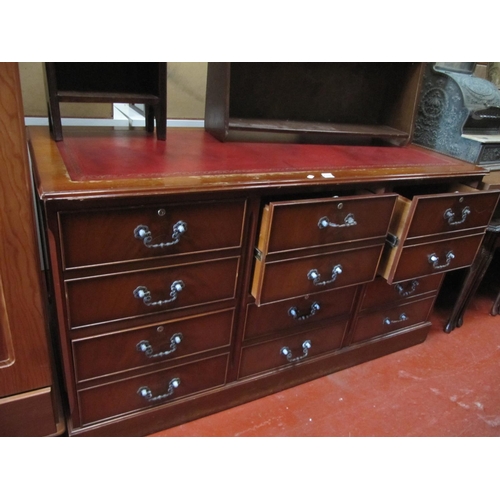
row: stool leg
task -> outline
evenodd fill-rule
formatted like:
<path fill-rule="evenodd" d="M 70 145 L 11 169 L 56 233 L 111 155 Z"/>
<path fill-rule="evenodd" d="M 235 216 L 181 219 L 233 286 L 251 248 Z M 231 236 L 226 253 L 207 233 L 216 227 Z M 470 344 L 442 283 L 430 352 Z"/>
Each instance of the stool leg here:
<path fill-rule="evenodd" d="M 157 139 L 164 141 L 166 140 L 166 131 L 167 109 L 167 84 L 166 86 L 167 63 L 159 63 L 159 67 L 158 90 L 159 100 L 158 105 L 156 109 L 156 129 Z"/>
<path fill-rule="evenodd" d="M 151 104 L 146 104 L 145 107 L 145 119 L 146 129 L 148 133 L 152 133 L 154 130 L 154 125 L 155 111 L 154 106 L 150 105 Z"/>
<path fill-rule="evenodd" d="M 44 69 L 46 78 L 46 91 L 49 127 L 52 136 L 55 141 L 62 141 L 63 137 L 61 119 L 59 100 L 57 94 L 56 74 L 55 70 L 54 63 L 45 63 Z"/>
<path fill-rule="evenodd" d="M 157 109 L 156 120 L 156 127 L 157 139 L 164 141 L 166 140 L 166 109 L 160 104 Z"/>

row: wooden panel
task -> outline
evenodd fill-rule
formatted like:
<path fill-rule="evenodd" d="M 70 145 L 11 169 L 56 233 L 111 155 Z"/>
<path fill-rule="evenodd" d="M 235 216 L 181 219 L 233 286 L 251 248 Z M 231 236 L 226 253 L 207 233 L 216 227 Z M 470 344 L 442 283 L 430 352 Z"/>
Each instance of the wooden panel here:
<path fill-rule="evenodd" d="M 321 246 L 342 242 L 352 241 L 386 235 L 397 195 L 392 194 L 381 196 L 354 196 L 312 200 L 296 200 L 288 202 L 272 203 L 265 207 L 258 247 L 263 254 L 288 250 Z"/>
<path fill-rule="evenodd" d="M 8 313 L 5 301 L 5 297 L 2 284 L 2 277 L 0 274 L 0 368 L 5 367 L 14 363 L 14 356 L 12 334 L 8 318 Z"/>
<path fill-rule="evenodd" d="M 84 339 L 73 341 L 73 351 L 76 380 L 80 381 L 145 366 L 152 365 L 229 345 L 231 335 L 233 319 L 233 309 L 155 325 L 142 328 L 112 333 Z"/>
<path fill-rule="evenodd" d="M 456 238 L 461 230 L 466 235 L 474 232 L 483 233 L 492 216 L 498 201 L 499 192 L 480 192 L 466 185 L 455 183 L 448 187 L 446 193 L 436 193 L 424 195 L 416 195 L 410 198 L 399 196 L 396 205 L 395 214 L 390 225 L 389 232 L 399 240 L 396 246 L 386 245 L 378 272 L 390 282 L 422 276 L 424 274 L 412 275 L 406 274 L 395 279 L 394 275 L 407 246 L 416 245 L 419 241 L 423 243 L 426 236 L 428 242 L 430 238 L 441 239 L 447 237 Z M 428 189 L 440 190 L 437 186 L 416 187 L 416 191 Z M 460 268 L 470 263 L 455 266 Z"/>
<path fill-rule="evenodd" d="M 191 254 L 206 251 L 239 247 L 241 245 L 242 225 L 245 205 L 243 201 L 230 201 L 232 202 L 198 203 L 175 205 L 164 204 L 123 209 L 76 212 L 63 212 L 59 214 L 64 268 L 69 268 L 166 256 Z M 152 248 L 145 245 L 144 240 L 135 236 L 135 229 L 144 225 L 151 234 L 151 245 L 167 244 L 177 240 L 178 243 Z M 179 222 L 184 222 L 185 232 L 179 234 L 179 238 L 172 238 L 174 227 Z"/>
<path fill-rule="evenodd" d="M 401 256 L 388 281 L 390 283 L 395 283 L 432 274 L 446 272 L 471 265 L 483 238 L 482 234 L 461 238 L 457 238 L 433 242 L 425 244 L 411 246 L 403 248 Z M 436 255 L 438 260 L 435 266 L 430 260 L 431 255 Z M 447 257 L 450 251 L 454 255 L 454 258 Z"/>
<path fill-rule="evenodd" d="M 21 437 L 40 437 L 54 435 L 60 431 L 56 425 L 56 417 L 53 405 L 53 395 L 50 387 L 46 387 L 38 390 L 25 393 L 0 399 L 0 436 Z"/>
<path fill-rule="evenodd" d="M 72 328 L 122 319 L 149 315 L 160 312 L 170 311 L 195 305 L 214 302 L 234 297 L 239 258 L 227 258 L 218 260 L 132 272 L 107 275 L 66 281 L 67 301 L 69 312 L 69 323 Z M 141 297 L 133 294 L 140 287 L 145 287 L 151 293 L 151 302 L 166 301 L 170 302 L 148 306 Z M 174 283 L 181 281 L 184 287 L 175 294 L 172 290 Z"/>
<path fill-rule="evenodd" d="M 25 136 L 24 123 L 18 68 L 17 63 L 0 63 L 0 278 L 2 291 L 0 291 L 0 334 L 2 338 L 0 374 L 0 397 L 50 386 L 52 381 L 47 342 L 46 326 L 42 298 L 39 257 L 36 239 L 32 197 Z"/>
<path fill-rule="evenodd" d="M 438 290 L 444 275 L 442 274 L 436 274 L 396 284 L 397 285 L 390 285 L 382 278 L 378 278 L 374 281 L 365 285 L 362 300 L 362 309 L 366 309 L 386 304 L 394 303 L 399 301 L 410 299 L 422 294 Z"/>
<path fill-rule="evenodd" d="M 370 281 L 374 278 L 382 247 L 381 245 L 371 247 L 330 253 L 268 263 L 261 268 L 257 267 L 255 272 L 254 285 L 252 292 L 258 304 L 296 297 L 328 289 L 339 288 Z M 326 281 L 331 281 L 324 285 L 316 285 L 308 276 L 312 270 L 316 270 L 320 277 L 319 283 Z M 341 266 L 341 273 L 335 273 L 336 266 Z"/>
<path fill-rule="evenodd" d="M 80 408 L 82 425 L 115 416 L 161 404 L 167 404 L 180 398 L 205 390 L 222 385 L 225 381 L 228 355 L 223 355 L 205 360 L 180 366 L 173 368 L 79 391 Z M 150 389 L 153 397 L 166 395 L 169 391 L 169 383 L 175 378 L 179 378 L 179 387 L 172 389 L 172 395 L 150 402 L 139 392 L 141 388 L 146 387 Z"/>
<path fill-rule="evenodd" d="M 465 186 L 456 186 L 456 193 L 449 194 L 416 197 L 413 201 L 416 205 L 407 238 L 411 238 L 431 234 L 450 232 L 478 227 L 486 227 L 490 220 L 498 200 L 498 192 L 479 192 Z"/>
<path fill-rule="evenodd" d="M 332 323 L 319 329 L 300 333 L 301 334 L 278 339 L 252 346 L 243 348 L 239 374 L 239 378 L 245 377 L 262 372 L 277 368 L 292 367 L 296 364 L 329 351 L 339 349 L 342 343 L 347 322 L 342 320 L 342 322 Z M 288 360 L 286 355 L 281 351 L 284 346 L 291 354 L 291 360 Z M 304 349 L 304 341 L 310 341 L 310 348 Z"/>
<path fill-rule="evenodd" d="M 245 339 L 257 338 L 276 331 L 282 335 L 285 332 L 289 333 L 297 328 L 307 328 L 316 323 L 340 315 L 350 313 L 355 293 L 357 287 L 350 287 L 345 289 L 322 292 L 292 299 L 259 306 L 255 304 L 248 304 L 247 311 L 245 333 Z M 295 310 L 297 314 L 290 314 L 291 309 Z"/>
<path fill-rule="evenodd" d="M 415 325 L 422 322 L 426 321 L 430 313 L 435 298 L 434 296 L 424 300 L 406 303 L 397 307 L 388 307 L 369 314 L 361 315 L 357 321 L 351 343 L 360 342 L 383 335 L 387 335 L 397 330 Z"/>

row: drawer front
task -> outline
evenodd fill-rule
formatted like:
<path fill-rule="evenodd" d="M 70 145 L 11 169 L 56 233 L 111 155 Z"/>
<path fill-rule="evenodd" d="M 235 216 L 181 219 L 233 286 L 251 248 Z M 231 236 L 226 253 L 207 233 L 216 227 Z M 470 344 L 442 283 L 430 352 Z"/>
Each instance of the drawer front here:
<path fill-rule="evenodd" d="M 184 265 L 159 268 L 147 270 L 71 280 L 66 281 L 66 289 L 70 328 L 72 328 L 163 312 L 200 304 L 209 303 L 234 297 L 239 257 L 231 258 Z"/>
<path fill-rule="evenodd" d="M 483 234 L 472 236 L 428 243 L 428 244 L 411 246 L 403 248 L 402 252 L 397 264 L 392 282 L 398 282 L 433 274 L 445 272 L 464 267 L 470 266 L 483 239 Z"/>
<path fill-rule="evenodd" d="M 325 290 L 343 287 L 370 281 L 374 278 L 382 248 L 381 244 L 376 246 L 318 255 L 283 261 L 265 263 L 263 279 L 260 285 L 260 290 L 253 290 L 258 303 L 263 303 L 301 296 Z"/>
<path fill-rule="evenodd" d="M 59 217 L 62 245 L 63 264 L 66 269 L 174 255 L 181 255 L 237 247 L 241 245 L 242 229 L 245 206 L 244 200 L 226 202 L 173 205 L 168 204 L 133 208 L 60 213 Z"/>
<path fill-rule="evenodd" d="M 437 274 L 390 285 L 382 278 L 378 278 L 374 281 L 365 285 L 362 301 L 362 310 L 386 304 L 394 303 L 399 301 L 411 299 L 416 296 L 433 291 L 437 291 L 441 284 L 443 278 L 443 274 Z"/>
<path fill-rule="evenodd" d="M 321 321 L 350 312 L 357 287 L 350 287 L 345 289 L 324 292 L 260 306 L 253 304 L 248 305 L 245 330 L 245 339 L 257 338 L 273 332 L 279 332 L 285 330 L 289 332 L 293 329 L 299 327 L 307 327 Z"/>
<path fill-rule="evenodd" d="M 408 231 L 407 238 L 417 237 L 431 234 L 442 233 L 487 226 L 492 215 L 498 200 L 498 193 L 479 192 L 471 193 L 460 193 L 414 197 L 415 207 L 410 227 Z"/>
<path fill-rule="evenodd" d="M 426 321 L 430 313 L 435 298 L 434 296 L 423 300 L 404 304 L 397 307 L 392 307 L 383 308 L 378 311 L 369 314 L 361 315 L 358 319 L 352 337 L 351 344 L 367 340 L 376 337 L 389 334 L 397 330 L 415 325 L 422 322 Z"/>
<path fill-rule="evenodd" d="M 77 381 L 83 381 L 106 375 L 155 364 L 166 361 L 208 351 L 212 349 L 228 346 L 230 342 L 233 320 L 233 309 L 220 312 L 203 315 L 177 321 L 167 322 L 148 327 L 102 335 L 90 338 L 73 341 L 73 356 Z"/>
<path fill-rule="evenodd" d="M 332 322 L 329 326 L 318 329 L 248 347 L 243 347 L 240 366 L 239 377 L 241 378 L 274 369 L 289 367 L 318 355 L 341 348 L 347 321 L 336 322 Z"/>
<path fill-rule="evenodd" d="M 288 250 L 313 247 L 386 235 L 396 199 L 395 194 L 376 196 L 359 196 L 345 197 L 277 203 L 272 203 L 267 207 L 263 217 L 262 231 L 259 241 L 259 248 L 266 253 L 270 253 Z"/>
<path fill-rule="evenodd" d="M 81 421 L 82 425 L 154 406 L 160 404 L 166 404 L 177 399 L 225 384 L 228 355 L 223 355 L 200 361 L 136 377 L 79 391 L 78 393 Z"/>

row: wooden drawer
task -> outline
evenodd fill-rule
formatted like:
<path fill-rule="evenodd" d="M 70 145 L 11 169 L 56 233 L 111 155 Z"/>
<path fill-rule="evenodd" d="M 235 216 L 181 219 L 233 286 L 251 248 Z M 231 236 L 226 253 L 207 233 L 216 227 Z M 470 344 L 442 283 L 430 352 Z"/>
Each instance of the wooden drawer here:
<path fill-rule="evenodd" d="M 289 250 L 318 247 L 339 243 L 382 236 L 386 236 L 397 195 L 393 194 L 385 195 L 365 195 L 291 201 L 270 203 L 264 209 L 258 246 L 259 251 L 264 255 Z"/>
<path fill-rule="evenodd" d="M 69 280 L 65 282 L 70 327 L 74 328 L 123 319 L 149 315 L 159 312 L 163 312 L 233 298 L 235 293 L 236 280 L 239 258 L 230 258 L 176 266 L 162 267 L 145 270 Z M 149 306 L 147 301 L 150 296 Z"/>
<path fill-rule="evenodd" d="M 460 268 L 466 267 L 471 265 L 483 238 L 483 233 L 465 237 L 441 240 L 423 244 L 403 247 L 398 259 L 393 265 L 391 272 L 387 277 L 388 283 L 395 283 L 432 274 L 441 273 Z"/>
<path fill-rule="evenodd" d="M 454 184 L 443 194 L 416 195 L 409 199 L 403 196 L 398 197 L 395 216 L 391 224 L 390 232 L 403 240 L 434 234 L 448 233 L 475 228 L 485 228 L 490 220 L 498 201 L 498 192 L 492 192 L 480 191 L 465 185 Z"/>
<path fill-rule="evenodd" d="M 391 304 L 405 300 L 411 299 L 422 294 L 432 292 L 437 292 L 440 287 L 443 278 L 443 274 L 437 274 L 390 285 L 382 278 L 377 278 L 372 282 L 365 285 L 362 298 L 361 310 L 363 310 L 387 304 Z"/>
<path fill-rule="evenodd" d="M 66 212 L 59 212 L 59 224 L 61 233 L 63 269 L 69 269 L 104 264 L 130 261 L 176 255 L 195 254 L 200 252 L 232 248 L 241 246 L 242 230 L 245 207 L 245 201 L 223 201 L 215 203 L 197 203 L 177 205 L 162 204 L 130 208 Z M 140 235 L 151 236 L 151 242 Z"/>
<path fill-rule="evenodd" d="M 258 305 L 269 302 L 311 294 L 323 290 L 340 288 L 373 280 L 377 267 L 383 246 L 383 244 L 359 248 L 286 260 L 274 261 L 268 261 L 264 264 L 257 261 L 252 291 Z"/>
<path fill-rule="evenodd" d="M 318 293 L 306 296 L 259 306 L 250 303 L 247 308 L 245 331 L 245 339 L 257 338 L 275 332 L 289 332 L 295 328 L 306 328 L 318 322 L 339 316 L 350 312 L 357 287 L 350 287 L 340 290 L 336 290 Z"/>
<path fill-rule="evenodd" d="M 186 396 L 225 384 L 228 356 L 226 354 L 204 360 L 131 378 L 78 391 L 81 425 L 99 421 L 110 417 L 122 415 L 130 412 L 148 408 L 158 404 L 165 404 Z"/>
<path fill-rule="evenodd" d="M 371 313 L 360 315 L 357 320 L 351 340 L 351 344 L 367 340 L 376 337 L 389 334 L 397 330 L 415 325 L 426 321 L 429 315 L 436 296 L 432 296 L 422 300 L 405 303 L 396 307 L 387 307 Z"/>
<path fill-rule="evenodd" d="M 390 236 L 382 257 L 378 273 L 390 283 L 397 282 L 437 272 L 443 272 L 470 265 L 474 257 L 482 237 L 491 218 L 498 200 L 498 192 L 482 192 L 464 185 L 456 184 L 449 188 L 449 192 L 413 196 L 409 198 L 402 196 L 398 197 L 394 216 L 389 229 Z M 454 250 L 450 248 L 443 250 L 447 245 L 439 243 L 447 239 L 452 239 L 457 242 L 455 255 L 447 265 L 442 264 L 450 260 L 448 252 Z M 434 253 L 439 260 L 434 264 L 426 261 Z M 473 235 L 480 235 L 472 240 L 458 240 L 458 238 Z M 436 242 L 435 248 L 426 244 L 430 242 Z M 475 248 L 471 247 L 473 240 L 476 244 Z M 465 248 L 460 247 L 465 243 Z"/>
<path fill-rule="evenodd" d="M 223 311 L 154 325 L 143 328 L 111 333 L 94 337 L 76 340 L 72 341 L 76 380 L 80 382 L 109 374 L 117 373 L 195 354 L 230 345 L 233 320 L 233 309 Z"/>
<path fill-rule="evenodd" d="M 338 321 L 316 330 L 312 330 L 298 334 L 243 348 L 239 373 L 240 378 L 275 369 L 289 367 L 318 355 L 341 348 L 347 321 Z"/>

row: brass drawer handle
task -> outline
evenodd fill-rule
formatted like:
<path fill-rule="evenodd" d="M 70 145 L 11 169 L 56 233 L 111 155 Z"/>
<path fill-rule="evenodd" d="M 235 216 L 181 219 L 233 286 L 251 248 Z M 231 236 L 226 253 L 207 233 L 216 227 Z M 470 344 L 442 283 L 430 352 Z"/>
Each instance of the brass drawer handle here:
<path fill-rule="evenodd" d="M 400 284 L 396 284 L 395 287 L 394 287 L 400 296 L 405 297 L 410 295 L 414 293 L 419 285 L 419 283 L 417 280 L 413 280 L 409 285 L 407 285 L 406 289 Z"/>
<path fill-rule="evenodd" d="M 170 348 L 169 350 L 157 353 L 154 353 L 153 348 L 148 340 L 144 340 L 140 341 L 136 346 L 137 351 L 142 352 L 150 359 L 166 356 L 176 351 L 177 347 L 182 341 L 183 337 L 182 333 L 176 333 L 171 337 L 170 342 Z"/>
<path fill-rule="evenodd" d="M 448 267 L 453 259 L 455 258 L 455 254 L 451 251 L 448 251 L 446 255 L 446 263 L 441 265 L 439 265 L 439 257 L 434 253 L 428 256 L 428 261 L 433 265 L 434 269 L 442 269 Z"/>
<path fill-rule="evenodd" d="M 316 314 L 316 312 L 320 310 L 320 305 L 316 302 L 315 302 L 311 305 L 310 310 L 310 312 L 306 314 L 300 315 L 298 309 L 294 306 L 289 309 L 288 314 L 292 317 L 297 320 L 303 320 L 307 319 Z"/>
<path fill-rule="evenodd" d="M 338 275 L 340 275 L 343 271 L 342 265 L 338 264 L 333 267 L 331 276 L 331 280 L 320 281 L 321 277 L 320 273 L 318 273 L 317 269 L 313 269 L 308 272 L 307 277 L 310 280 L 312 280 L 314 285 L 319 286 L 323 286 L 332 283 L 336 280 Z"/>
<path fill-rule="evenodd" d="M 149 387 L 145 386 L 140 387 L 136 393 L 143 397 L 149 402 L 154 402 L 159 400 L 164 399 L 172 395 L 175 389 L 178 388 L 181 382 L 179 378 L 173 378 L 169 383 L 167 392 L 163 394 L 157 396 L 153 396 L 151 391 Z"/>
<path fill-rule="evenodd" d="M 384 318 L 383 323 L 385 325 L 389 325 L 406 321 L 409 319 L 407 315 L 404 313 L 402 313 L 397 320 L 392 320 L 388 317 Z"/>
<path fill-rule="evenodd" d="M 318 223 L 318 227 L 321 229 L 329 227 L 339 228 L 344 227 L 348 227 L 352 226 L 357 225 L 357 223 L 352 213 L 350 213 L 344 218 L 344 222 L 343 224 L 339 224 L 331 223 L 328 218 L 328 217 L 325 216 L 319 219 Z"/>
<path fill-rule="evenodd" d="M 308 356 L 309 350 L 310 348 L 311 350 L 312 345 L 310 340 L 305 340 L 302 345 L 303 351 L 303 355 L 293 358 L 292 357 L 292 353 L 290 349 L 290 348 L 285 346 L 281 348 L 280 353 L 286 357 L 288 362 L 295 362 L 300 360 L 303 359 Z"/>
<path fill-rule="evenodd" d="M 142 299 L 144 304 L 148 306 L 159 306 L 175 301 L 177 298 L 179 293 L 184 289 L 185 285 L 181 280 L 177 280 L 172 283 L 170 287 L 170 299 L 161 300 L 152 302 L 151 293 L 145 286 L 140 286 L 135 289 L 133 293 L 134 297 L 138 299 Z"/>
<path fill-rule="evenodd" d="M 460 220 L 455 221 L 454 218 L 455 218 L 455 214 L 451 208 L 449 208 L 444 212 L 443 216 L 447 221 L 449 225 L 458 225 L 464 223 L 467 217 L 471 212 L 470 208 L 467 206 L 463 208 L 462 213 L 462 219 Z"/>
<path fill-rule="evenodd" d="M 179 221 L 173 225 L 172 240 L 171 242 L 152 244 L 153 237 L 151 232 L 148 226 L 144 225 L 140 225 L 135 228 L 134 233 L 135 238 L 141 239 L 146 247 L 151 248 L 159 248 L 168 247 L 179 243 L 180 238 L 183 234 L 187 232 L 187 225 L 184 221 Z"/>

